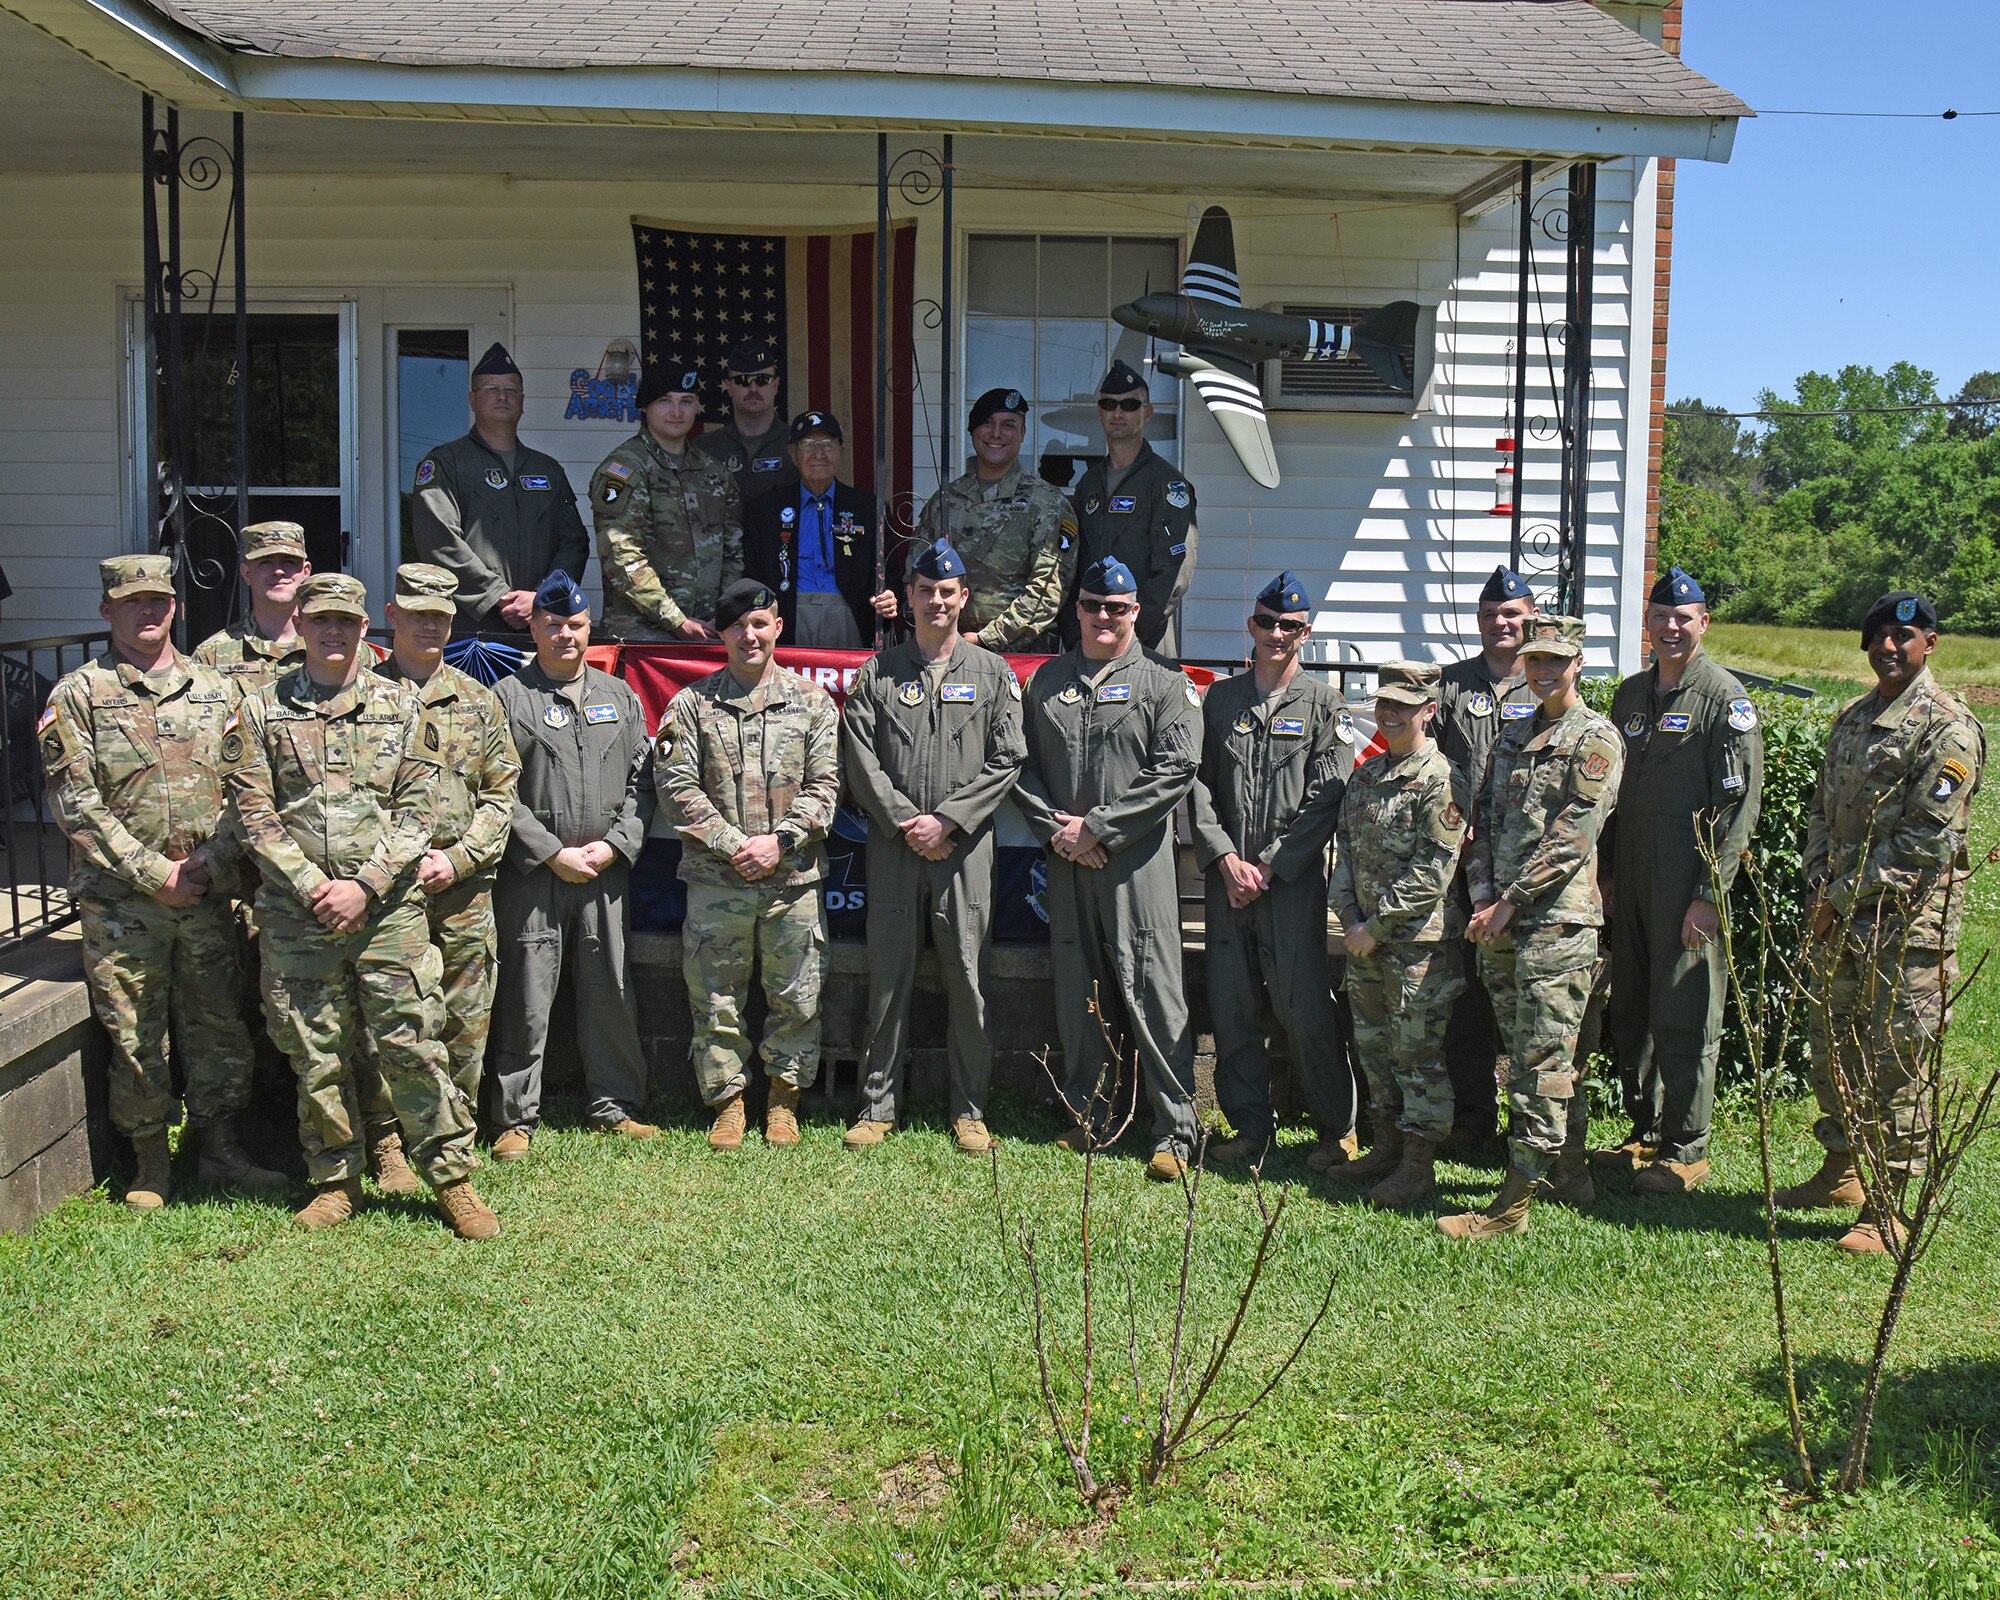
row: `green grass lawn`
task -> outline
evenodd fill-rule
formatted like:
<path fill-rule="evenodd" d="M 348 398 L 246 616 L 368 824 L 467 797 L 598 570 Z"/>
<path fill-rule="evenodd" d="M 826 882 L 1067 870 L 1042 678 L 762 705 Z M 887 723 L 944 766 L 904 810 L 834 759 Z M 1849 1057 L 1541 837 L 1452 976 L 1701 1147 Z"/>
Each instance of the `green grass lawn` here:
<path fill-rule="evenodd" d="M 1705 644 L 1722 664 L 1850 696 L 1874 682 L 1856 630 L 1820 630 L 1713 621 Z M 2000 639 L 1945 634 L 1932 664 L 1940 679 L 1951 686 L 1984 689 L 2000 687 Z"/>
<path fill-rule="evenodd" d="M 301 1236 L 277 1205 L 207 1198 L 142 1219 L 99 1191 L 0 1247 L 0 1597 L 854 1596 L 1114 1592 L 1143 1582 L 1191 1593 L 1460 1593 L 1506 1579 L 1510 1595 L 1899 1595 L 2000 1593 L 2000 1141 L 1974 1153 L 1960 1210 L 1917 1279 L 1878 1418 L 1871 1488 L 1854 1499 L 1806 1505 L 1788 1491 L 1754 1147 L 1744 1107 L 1724 1106 L 1712 1187 L 1683 1202 L 1638 1202 L 1614 1179 L 1588 1214 L 1543 1206 L 1527 1239 L 1454 1247 L 1422 1217 L 1377 1216 L 1308 1175 L 1297 1134 L 1272 1165 L 1294 1204 L 1224 1403 L 1241 1403 L 1339 1275 L 1332 1311 L 1297 1368 L 1230 1447 L 1096 1523 L 1077 1504 L 1040 1411 L 1027 1325 L 995 1224 L 987 1167 L 921 1128 L 857 1158 L 821 1123 L 798 1151 L 712 1155 L 688 1118 L 649 1148 L 555 1128 L 525 1164 L 481 1173 L 507 1231 L 489 1246 L 456 1244 L 424 1208 L 381 1203 L 331 1235 Z M 1891 1268 L 1831 1249 L 1845 1218 L 1792 1216 L 1783 1229 L 1808 1412 L 1823 1451 L 1843 1428 Z M 1131 1262 L 1149 1385 L 1169 1326 L 1181 1202 L 1121 1157 L 1101 1168 L 1100 1227 Z M 1041 1113 L 1003 1105 L 1000 1177 L 1010 1208 L 1036 1225 L 1057 1279 L 1073 1268 L 1078 1162 L 1047 1146 Z M 1249 1189 L 1215 1176 L 1194 1265 L 1198 1350 L 1224 1320 L 1256 1235 Z M 1963 1004 L 1954 1040 L 1968 1070 L 1994 1060 L 1996 979 L 1985 978 Z M 1128 1377 L 1100 1415 L 1113 1477 L 1136 1464 Z M 1783 1108 L 1781 1180 L 1812 1166 L 1808 1107 Z M 2000 886 L 1982 877 L 1971 894 L 1968 953 L 1995 942 Z M 1497 1174 L 1452 1167 L 1445 1202 L 1483 1202 Z M 1103 1380 L 1126 1378 L 1115 1315 Z M 1980 842 L 2000 834 L 1992 789 L 1980 801 Z"/>

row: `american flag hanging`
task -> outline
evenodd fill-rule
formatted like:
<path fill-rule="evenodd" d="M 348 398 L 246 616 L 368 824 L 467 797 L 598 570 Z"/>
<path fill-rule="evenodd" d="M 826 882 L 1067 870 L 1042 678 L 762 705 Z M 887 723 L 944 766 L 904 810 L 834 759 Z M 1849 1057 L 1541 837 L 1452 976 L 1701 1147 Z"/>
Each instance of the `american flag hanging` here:
<path fill-rule="evenodd" d="M 889 443 L 890 487 L 886 496 L 876 482 L 877 435 L 875 370 L 876 236 L 873 227 L 831 231 L 695 229 L 634 218 L 644 361 L 669 358 L 694 365 L 701 373 L 703 413 L 710 420 L 726 418 L 729 406 L 721 382 L 729 350 L 744 337 L 763 337 L 778 347 L 780 382 L 779 413 L 787 418 L 812 407 L 830 410 L 841 420 L 847 439 L 846 479 L 886 500 L 895 534 L 906 536 L 914 520 L 912 460 L 914 365 L 912 318 L 915 253 L 915 222 L 896 223 L 891 230 Z"/>

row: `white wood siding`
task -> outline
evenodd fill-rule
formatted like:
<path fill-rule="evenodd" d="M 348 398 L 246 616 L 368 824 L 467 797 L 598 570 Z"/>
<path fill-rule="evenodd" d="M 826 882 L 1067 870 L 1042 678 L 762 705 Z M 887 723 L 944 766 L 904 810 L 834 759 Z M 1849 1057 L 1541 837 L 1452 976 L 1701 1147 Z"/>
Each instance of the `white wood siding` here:
<path fill-rule="evenodd" d="M 1234 214 L 1246 302 L 1417 299 L 1439 307 L 1436 412 L 1419 415 L 1273 413 L 1283 486 L 1268 493 L 1250 483 L 1198 402 L 1186 406 L 1186 466 L 1200 497 L 1201 557 L 1187 607 L 1184 649 L 1194 656 L 1238 655 L 1247 600 L 1273 571 L 1291 566 L 1321 598 L 1319 630 L 1364 660 L 1414 653 L 1450 658 L 1473 640 L 1473 597 L 1507 547 L 1506 521 L 1489 516 L 1494 437 L 1509 430 L 1515 250 L 1512 208 L 1460 225 L 1449 206 L 1362 203 L 1338 213 L 1303 200 L 963 191 L 956 202 L 960 232 L 1008 230 L 1186 234 L 1203 204 L 1222 203 Z M 253 297 L 353 300 L 359 403 L 355 566 L 372 581 L 385 561 L 392 525 L 384 328 L 396 321 L 396 289 L 505 291 L 513 310 L 508 340 L 528 379 L 525 439 L 562 460 L 580 492 L 623 426 L 562 422 L 570 371 L 595 366 L 608 338 L 639 332 L 629 220 L 633 214 L 698 224 L 848 225 L 873 221 L 872 187 L 808 187 L 752 182 L 556 183 L 489 177 L 260 177 L 251 143 L 248 243 Z M 137 176 L 0 177 L 0 558 L 17 593 L 5 612 L 4 637 L 97 626 L 95 561 L 143 538 L 128 448 L 126 311 L 142 275 Z M 1632 415 L 1630 373 L 1647 371 L 1651 272 L 1651 218 L 1635 235 L 1633 197 L 1642 174 L 1628 161 L 1600 170 L 1588 606 L 1602 662 L 1640 574 L 1645 425 Z M 1532 316 L 1531 411 L 1552 416 L 1538 330 L 1561 313 L 1562 249 L 1538 234 L 1544 308 Z M 930 488 L 939 396 L 937 335 L 919 330 L 918 489 Z M 1552 441 L 1530 450 L 1525 471 L 1530 522 L 1553 519 L 1557 451 Z M 919 209 L 918 295 L 935 294 L 939 255 L 936 206 Z M 213 253 L 212 212 L 195 207 L 186 223 L 192 261 Z M 1633 351 L 1635 280 L 1648 313 Z"/>

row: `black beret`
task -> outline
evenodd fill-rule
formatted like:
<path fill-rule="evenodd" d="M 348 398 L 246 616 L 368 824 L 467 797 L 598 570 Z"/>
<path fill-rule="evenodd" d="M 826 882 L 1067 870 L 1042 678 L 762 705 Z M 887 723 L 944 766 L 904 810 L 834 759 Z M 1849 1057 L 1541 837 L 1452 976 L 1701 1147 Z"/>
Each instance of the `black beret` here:
<path fill-rule="evenodd" d="M 724 590 L 718 602 L 713 622 L 718 629 L 727 628 L 750 610 L 771 608 L 777 605 L 776 597 L 767 585 L 758 580 L 743 577 L 735 581 Z"/>
<path fill-rule="evenodd" d="M 502 375 L 521 376 L 520 369 L 503 344 L 495 342 L 486 351 L 472 369 L 471 376 Z"/>
<path fill-rule="evenodd" d="M 1937 631 L 1938 617 L 1934 605 L 1925 597 L 1912 591 L 1895 591 L 1884 595 L 1871 606 L 1864 619 L 1861 631 L 1862 646 L 1867 649 L 1878 630 L 1893 626 L 1915 626 L 1928 631 Z"/>
<path fill-rule="evenodd" d="M 639 386 L 635 403 L 642 412 L 651 404 L 669 394 L 685 392 L 699 395 L 699 375 L 697 371 L 683 366 L 676 360 L 669 359 L 646 367 Z"/>
<path fill-rule="evenodd" d="M 828 411 L 814 409 L 802 412 L 792 422 L 789 435 L 790 441 L 795 444 L 815 433 L 828 435 L 837 442 L 844 442 L 844 436 L 837 416 Z"/>
<path fill-rule="evenodd" d="M 727 358 L 727 368 L 732 373 L 754 374 L 767 367 L 777 367 L 778 355 L 774 345 L 762 338 L 748 338 L 737 343 L 730 351 Z"/>
<path fill-rule="evenodd" d="M 1026 417 L 1029 409 L 1028 404 L 1019 389 L 993 388 L 980 395 L 973 405 L 969 416 L 968 431 L 975 430 L 996 414 L 1006 412 Z"/>

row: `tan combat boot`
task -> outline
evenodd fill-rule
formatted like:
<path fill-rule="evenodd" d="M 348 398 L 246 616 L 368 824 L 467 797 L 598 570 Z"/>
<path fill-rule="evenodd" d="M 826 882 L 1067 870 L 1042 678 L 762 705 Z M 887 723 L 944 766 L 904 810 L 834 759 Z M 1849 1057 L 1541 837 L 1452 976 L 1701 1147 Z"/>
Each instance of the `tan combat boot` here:
<path fill-rule="evenodd" d="M 796 1146 L 800 1141 L 800 1131 L 796 1113 L 800 1097 L 799 1088 L 775 1080 L 771 1081 L 764 1137 L 767 1145 L 781 1147 Z"/>
<path fill-rule="evenodd" d="M 1269 1144 L 1269 1139 L 1255 1139 L 1241 1134 L 1226 1141 L 1210 1145 L 1207 1151 L 1208 1161 L 1231 1165 L 1246 1161 L 1255 1162 L 1260 1161 Z"/>
<path fill-rule="evenodd" d="M 527 1127 L 515 1127 L 504 1130 L 494 1141 L 490 1152 L 494 1161 L 504 1163 L 522 1160 L 529 1154 L 533 1134 Z"/>
<path fill-rule="evenodd" d="M 843 1135 L 842 1142 L 844 1147 L 851 1150 L 858 1150 L 878 1146 L 887 1139 L 894 1126 L 892 1122 L 870 1120 L 864 1117 L 851 1126 Z"/>
<path fill-rule="evenodd" d="M 131 1141 L 135 1157 L 135 1171 L 126 1191 L 124 1203 L 131 1209 L 145 1211 L 157 1210 L 167 1202 L 170 1185 L 170 1155 L 166 1131 L 160 1130 L 151 1134 L 133 1137 Z"/>
<path fill-rule="evenodd" d="M 606 1125 L 602 1131 L 629 1140 L 643 1142 L 655 1138 L 659 1129 L 654 1125 L 628 1116 L 615 1123 Z"/>
<path fill-rule="evenodd" d="M 1182 1180 L 1189 1170 L 1188 1164 L 1175 1150 L 1170 1147 L 1156 1151 L 1149 1159 L 1145 1168 L 1145 1176 L 1150 1180 L 1161 1182 L 1174 1182 Z"/>
<path fill-rule="evenodd" d="M 1788 1209 L 1845 1209 L 1866 1205 L 1866 1196 L 1859 1172 L 1850 1153 L 1827 1151 L 1824 1156 L 1820 1168 L 1801 1183 L 1776 1191 L 1774 1199 L 1777 1206 Z"/>
<path fill-rule="evenodd" d="M 1617 1147 L 1590 1151 L 1588 1156 L 1589 1164 L 1607 1169 L 1634 1172 L 1657 1157 L 1657 1146 L 1646 1142 L 1635 1135 Z"/>
<path fill-rule="evenodd" d="M 369 1131 L 366 1154 L 368 1171 L 380 1192 L 388 1196 L 407 1197 L 422 1193 L 423 1185 L 408 1164 L 397 1126 L 392 1125 Z"/>
<path fill-rule="evenodd" d="M 1389 1122 L 1378 1131 L 1369 1153 L 1357 1160 L 1327 1168 L 1327 1176 L 1340 1183 L 1373 1184 L 1388 1178 L 1400 1166 L 1405 1141 L 1402 1131 Z"/>
<path fill-rule="evenodd" d="M 487 1240 L 497 1236 L 502 1228 L 496 1214 L 480 1199 L 469 1180 L 461 1179 L 440 1186 L 435 1193 L 440 1211 L 456 1236 L 467 1241 Z"/>
<path fill-rule="evenodd" d="M 993 1148 L 994 1140 L 983 1120 L 970 1117 L 960 1117 L 953 1120 L 952 1134 L 955 1145 L 960 1151 L 970 1154 L 985 1154 Z"/>
<path fill-rule="evenodd" d="M 1385 1209 L 1408 1209 L 1428 1201 L 1436 1192 L 1435 1167 L 1437 1142 L 1421 1136 L 1409 1135 L 1404 1137 L 1401 1158 L 1394 1172 L 1370 1190 L 1367 1199 L 1369 1204 Z"/>
<path fill-rule="evenodd" d="M 1529 1230 L 1528 1214 L 1537 1181 L 1510 1164 L 1502 1189 L 1485 1210 L 1439 1218 L 1437 1230 L 1451 1238 L 1462 1240 L 1485 1240 L 1505 1235 L 1524 1234 Z"/>
<path fill-rule="evenodd" d="M 287 1187 L 287 1180 L 281 1173 L 262 1167 L 253 1162 L 241 1144 L 236 1119 L 228 1118 L 201 1130 L 197 1175 L 200 1182 L 211 1187 L 245 1189 L 270 1192 Z"/>
<path fill-rule="evenodd" d="M 744 1140 L 747 1127 L 747 1115 L 742 1094 L 739 1092 L 717 1107 L 708 1138 L 711 1148 L 722 1151 L 734 1151 L 740 1148 Z"/>
<path fill-rule="evenodd" d="M 1675 1195 L 1689 1193 L 1706 1181 L 1710 1174 L 1710 1163 L 1704 1158 L 1688 1163 L 1657 1159 L 1642 1167 L 1632 1178 L 1633 1193 L 1653 1195 Z"/>
<path fill-rule="evenodd" d="M 1892 1217 L 1886 1229 L 1879 1223 L 1873 1204 L 1864 1204 L 1854 1224 L 1835 1242 L 1837 1248 L 1849 1254 L 1862 1255 L 1891 1253 L 1892 1246 L 1899 1252 L 1904 1241 L 1905 1231 L 1901 1220 Z"/>
<path fill-rule="evenodd" d="M 1306 1164 L 1311 1171 L 1327 1172 L 1356 1160 L 1360 1149 L 1358 1135 L 1352 1131 L 1337 1141 L 1322 1135 L 1306 1158 Z"/>
<path fill-rule="evenodd" d="M 1087 1153 L 1092 1147 L 1091 1137 L 1085 1128 L 1081 1123 L 1075 1123 L 1056 1137 L 1053 1142 L 1056 1147 L 1073 1154 L 1081 1155 Z"/>
<path fill-rule="evenodd" d="M 362 1203 L 362 1192 L 358 1180 L 344 1179 L 321 1185 L 312 1200 L 293 1215 L 293 1223 L 309 1231 L 316 1231 L 334 1226 L 351 1219 Z"/>

